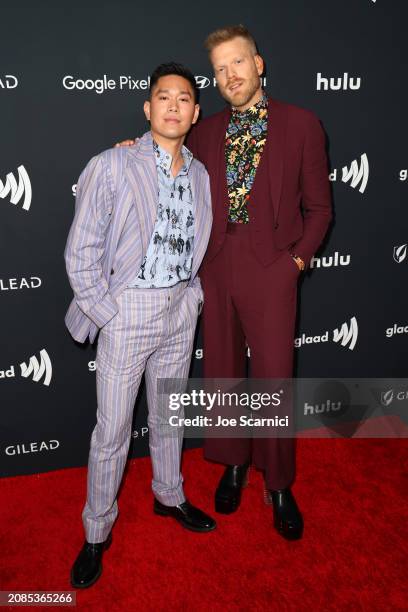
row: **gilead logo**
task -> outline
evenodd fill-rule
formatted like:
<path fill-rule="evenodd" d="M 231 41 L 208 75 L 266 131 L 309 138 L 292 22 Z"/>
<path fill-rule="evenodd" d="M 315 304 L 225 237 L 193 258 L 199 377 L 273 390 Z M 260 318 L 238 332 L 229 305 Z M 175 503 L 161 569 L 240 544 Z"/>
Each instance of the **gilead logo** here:
<path fill-rule="evenodd" d="M 15 89 L 18 85 L 18 78 L 13 75 L 5 75 L 0 77 L 0 89 Z"/>
<path fill-rule="evenodd" d="M 0 198 L 10 197 L 10 203 L 17 204 L 23 199 L 22 209 L 28 211 L 31 204 L 32 194 L 31 183 L 26 170 L 22 164 L 17 168 L 18 174 L 18 182 L 11 171 L 6 176 L 5 184 L 0 179 Z"/>
<path fill-rule="evenodd" d="M 381 392 L 381 404 L 384 406 L 388 406 L 395 401 L 397 402 L 402 401 L 406 401 L 408 398 L 408 390 L 404 389 L 405 390 L 395 391 L 392 388 L 386 391 Z"/>
<path fill-rule="evenodd" d="M 33 289 L 41 287 L 42 282 L 40 277 L 32 277 L 27 278 L 23 277 L 18 279 L 19 278 L 0 279 L 0 291 L 16 290 L 23 289 Z"/>
<path fill-rule="evenodd" d="M 381 401 L 382 405 L 387 406 L 391 404 L 394 398 L 394 390 L 392 389 L 389 390 L 381 393 Z"/>
<path fill-rule="evenodd" d="M 5 450 L 5 454 L 10 456 L 29 453 L 45 451 L 54 450 L 58 448 L 60 444 L 58 440 L 48 440 L 50 441 L 33 442 L 29 443 L 25 443 L 9 446 Z"/>
<path fill-rule="evenodd" d="M 407 243 L 398 246 L 394 246 L 393 251 L 393 258 L 396 263 L 401 263 L 406 259 L 407 253 Z"/>
<path fill-rule="evenodd" d="M 360 193 L 364 193 L 366 188 L 369 176 L 369 165 L 367 156 L 364 152 L 360 158 L 360 166 L 357 160 L 352 161 L 349 168 L 345 165 L 342 169 L 342 182 L 349 183 L 352 188 L 358 188 Z M 329 181 L 337 181 L 337 169 L 334 169 L 329 175 Z"/>

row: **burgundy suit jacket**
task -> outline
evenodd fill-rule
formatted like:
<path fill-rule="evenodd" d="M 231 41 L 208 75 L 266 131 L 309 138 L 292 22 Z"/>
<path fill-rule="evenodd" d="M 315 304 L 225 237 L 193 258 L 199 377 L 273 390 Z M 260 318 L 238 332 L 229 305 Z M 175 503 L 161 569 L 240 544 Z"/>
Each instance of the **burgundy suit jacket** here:
<path fill-rule="evenodd" d="M 323 239 L 332 217 L 330 191 L 324 133 L 316 116 L 309 111 L 269 98 L 267 140 L 250 194 L 248 206 L 252 247 L 259 262 L 266 266 L 279 257 L 283 249 L 293 251 L 302 258 L 307 266 Z M 194 126 L 188 138 L 187 144 L 196 158 L 203 162 L 210 176 L 213 213 L 213 225 L 204 264 L 214 258 L 222 247 L 226 233 L 229 203 L 226 180 L 225 135 L 231 113 L 230 108 L 226 109 L 203 120 Z"/>

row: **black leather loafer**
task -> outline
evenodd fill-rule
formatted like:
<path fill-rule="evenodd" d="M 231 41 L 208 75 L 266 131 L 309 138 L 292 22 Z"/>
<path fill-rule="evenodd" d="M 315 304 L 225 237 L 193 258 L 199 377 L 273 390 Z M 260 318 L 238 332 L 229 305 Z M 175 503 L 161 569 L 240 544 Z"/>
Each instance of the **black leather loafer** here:
<path fill-rule="evenodd" d="M 303 533 L 303 519 L 294 497 L 290 488 L 270 491 L 273 506 L 274 520 L 274 526 L 280 535 L 289 540 L 296 540 L 301 538 Z"/>
<path fill-rule="evenodd" d="M 73 587 L 81 589 L 89 587 L 95 583 L 98 580 L 102 573 L 102 560 L 103 552 L 108 549 L 112 541 L 111 532 L 105 542 L 93 544 L 86 541 L 77 558 L 71 570 L 71 583 Z"/>
<path fill-rule="evenodd" d="M 235 512 L 240 506 L 242 489 L 247 485 L 249 464 L 248 463 L 243 465 L 235 465 L 227 466 L 217 488 L 215 495 L 215 509 L 217 513 L 228 514 Z"/>
<path fill-rule="evenodd" d="M 216 527 L 216 521 L 197 508 L 191 505 L 188 500 L 177 506 L 167 506 L 163 504 L 156 499 L 154 499 L 154 505 L 153 509 L 155 514 L 166 517 L 172 517 L 180 523 L 185 528 L 197 532 L 208 532 L 214 530 Z"/>

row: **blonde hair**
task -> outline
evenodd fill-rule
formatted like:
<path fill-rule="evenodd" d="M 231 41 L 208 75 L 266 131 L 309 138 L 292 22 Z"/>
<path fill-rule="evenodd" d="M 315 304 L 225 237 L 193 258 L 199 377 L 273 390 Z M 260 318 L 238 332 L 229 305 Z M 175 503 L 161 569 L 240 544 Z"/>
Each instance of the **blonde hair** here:
<path fill-rule="evenodd" d="M 251 46 L 254 55 L 258 54 L 258 51 L 256 43 L 253 37 L 245 26 L 241 24 L 237 25 L 227 26 L 216 30 L 209 34 L 205 40 L 204 45 L 210 55 L 215 47 L 222 43 L 227 42 L 237 37 L 241 37 L 248 41 Z"/>

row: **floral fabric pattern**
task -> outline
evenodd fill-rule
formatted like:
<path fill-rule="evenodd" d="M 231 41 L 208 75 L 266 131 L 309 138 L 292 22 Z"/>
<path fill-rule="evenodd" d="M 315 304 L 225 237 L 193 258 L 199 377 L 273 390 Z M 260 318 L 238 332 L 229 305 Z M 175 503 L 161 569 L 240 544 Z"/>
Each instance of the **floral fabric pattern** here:
<path fill-rule="evenodd" d="M 268 103 L 267 98 L 265 93 L 259 102 L 242 113 L 233 108 L 231 118 L 226 133 L 225 149 L 226 163 L 226 174 L 229 203 L 228 222 L 249 223 L 248 205 L 250 200 L 250 194 L 266 141 L 267 131 L 267 109 Z"/>

